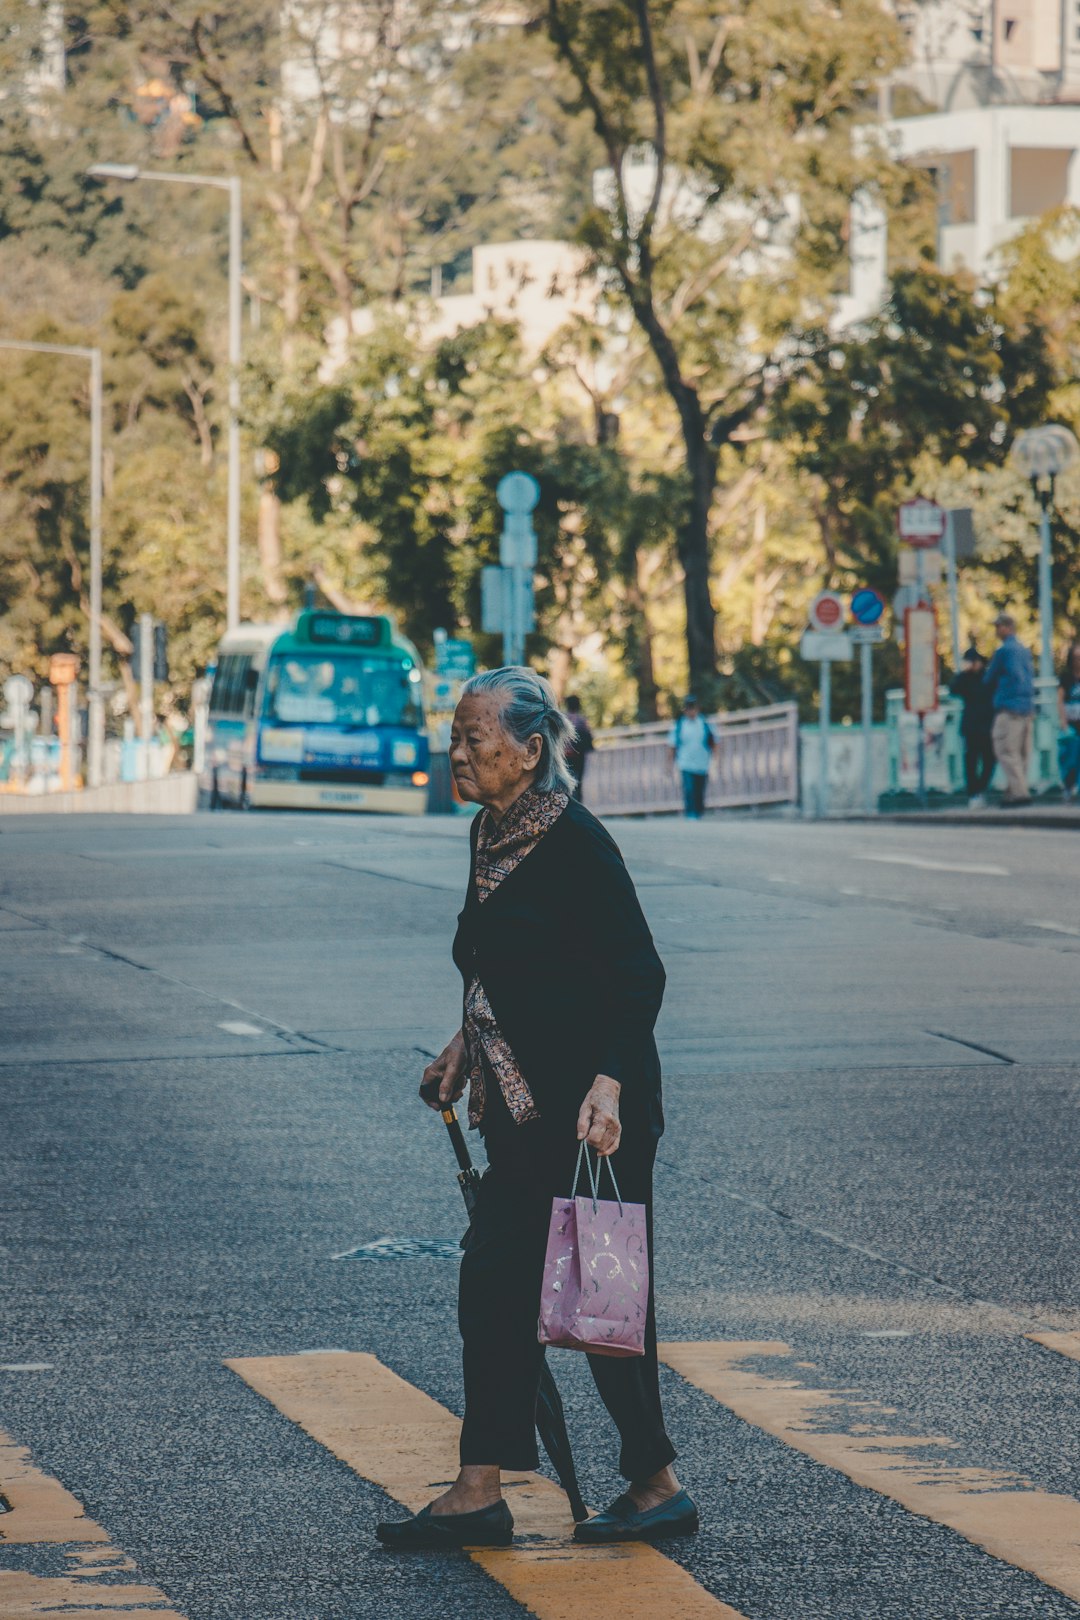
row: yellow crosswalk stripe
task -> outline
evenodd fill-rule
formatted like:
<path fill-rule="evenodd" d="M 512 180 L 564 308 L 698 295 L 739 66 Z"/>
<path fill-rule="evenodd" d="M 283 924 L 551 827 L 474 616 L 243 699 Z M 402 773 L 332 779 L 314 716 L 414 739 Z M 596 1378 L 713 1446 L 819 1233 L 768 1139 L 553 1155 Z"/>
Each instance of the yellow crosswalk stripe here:
<path fill-rule="evenodd" d="M 957 1444 L 947 1436 L 896 1434 L 893 1410 L 850 1390 L 811 1388 L 805 1380 L 809 1364 L 797 1361 L 786 1342 L 721 1342 L 662 1343 L 659 1357 L 680 1375 L 748 1423 L 921 1516 L 947 1526 L 1001 1560 L 1028 1571 L 1074 1599 L 1080 1600 L 1080 1501 L 1038 1489 L 1021 1476 L 1003 1471 L 960 1467 L 941 1461 L 940 1452 Z M 777 1358 L 775 1375 L 746 1364 L 760 1358 Z M 858 1421 L 847 1426 L 844 1416 L 857 1408 Z M 830 1415 L 840 1420 L 830 1431 Z"/>
<path fill-rule="evenodd" d="M 1073 1359 L 1080 1360 L 1080 1331 L 1047 1331 L 1030 1333 L 1026 1337 L 1030 1340 Z"/>
<path fill-rule="evenodd" d="M 0 1570 L 0 1614 L 7 1620 L 63 1620 L 83 1614 L 127 1620 L 185 1620 L 157 1587 L 115 1579 L 116 1574 L 134 1574 L 133 1562 L 112 1545 L 108 1532 L 86 1516 L 81 1505 L 58 1481 L 35 1468 L 28 1452 L 0 1431 L 0 1490 L 11 1510 L 0 1514 L 0 1555 L 5 1546 L 61 1545 L 70 1567 L 62 1576 L 40 1576 L 21 1570 Z"/>
<path fill-rule="evenodd" d="M 447 1409 L 398 1376 L 372 1355 L 356 1352 L 329 1352 L 309 1355 L 234 1359 L 226 1363 L 257 1392 L 355 1471 L 413 1513 L 428 1503 L 456 1475 L 459 1420 Z M 504 1475 L 505 1491 L 516 1521 L 516 1542 L 511 1549 L 474 1549 L 469 1556 L 540 1620 L 655 1620 L 744 1620 L 658 1550 L 642 1543 L 606 1548 L 581 1547 L 571 1543 L 572 1523 L 563 1493 L 550 1481 L 532 1472 Z"/>

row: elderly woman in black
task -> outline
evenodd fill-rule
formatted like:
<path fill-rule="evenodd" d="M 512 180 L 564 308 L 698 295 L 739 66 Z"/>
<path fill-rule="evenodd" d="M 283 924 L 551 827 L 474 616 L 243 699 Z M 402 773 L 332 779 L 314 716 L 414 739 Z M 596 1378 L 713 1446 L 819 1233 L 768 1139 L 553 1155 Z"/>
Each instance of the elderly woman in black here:
<path fill-rule="evenodd" d="M 564 757 L 570 729 L 547 683 L 530 669 L 509 667 L 473 677 L 465 686 L 453 723 L 450 761 L 460 796 L 485 806 L 471 826 L 472 870 L 453 950 L 464 983 L 463 1026 L 423 1075 L 432 1107 L 446 1106 L 469 1086 L 469 1117 L 482 1132 L 489 1162 L 461 1266 L 459 1320 L 464 1346 L 465 1411 L 457 1482 L 413 1519 L 377 1526 L 378 1539 L 396 1548 L 510 1544 L 514 1522 L 501 1494 L 500 1471 L 537 1467 L 535 1412 L 544 1351 L 536 1330 L 551 1199 L 570 1192 L 578 1144 L 583 1138 L 602 1156 L 616 1153 L 622 1196 L 650 1207 L 653 1160 L 663 1127 L 659 1066 L 653 1032 L 665 985 L 664 971 L 618 848 L 601 824 L 576 800 Z M 588 1357 L 597 1388 L 622 1437 L 620 1468 L 630 1486 L 607 1511 L 576 1527 L 576 1540 L 602 1542 L 686 1535 L 698 1529 L 697 1508 L 675 1478 L 660 1402 L 653 1303 L 650 1297 L 644 1357 Z"/>

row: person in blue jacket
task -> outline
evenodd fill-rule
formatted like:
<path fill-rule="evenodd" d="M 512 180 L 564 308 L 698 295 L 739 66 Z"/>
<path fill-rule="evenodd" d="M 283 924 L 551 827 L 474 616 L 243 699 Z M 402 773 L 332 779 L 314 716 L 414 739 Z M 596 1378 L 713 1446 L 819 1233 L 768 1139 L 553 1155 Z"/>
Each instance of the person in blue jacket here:
<path fill-rule="evenodd" d="M 1032 654 L 1017 640 L 1015 619 L 1008 612 L 1000 612 L 994 622 L 1000 644 L 990 661 L 983 680 L 992 702 L 994 714 L 992 736 L 995 755 L 1006 777 L 1006 791 L 1001 803 L 1014 806 L 1030 803 L 1029 777 L 1035 704 L 1035 680 Z"/>

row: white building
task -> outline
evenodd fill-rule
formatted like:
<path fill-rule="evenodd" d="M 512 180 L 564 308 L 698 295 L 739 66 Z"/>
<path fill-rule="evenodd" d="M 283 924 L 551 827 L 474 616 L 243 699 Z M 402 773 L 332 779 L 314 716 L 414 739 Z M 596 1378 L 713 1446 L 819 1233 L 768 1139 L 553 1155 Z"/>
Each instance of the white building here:
<path fill-rule="evenodd" d="M 526 354 L 535 357 L 566 322 L 577 314 L 590 319 L 595 315 L 599 293 L 598 285 L 584 273 L 584 253 L 567 243 L 555 240 L 526 240 L 484 245 L 472 249 L 472 290 L 418 301 L 412 317 L 422 342 L 436 342 L 490 318 L 517 322 Z M 348 344 L 344 317 L 337 318 L 326 330 L 327 356 L 319 373 L 325 380 L 333 376 L 346 361 Z M 352 337 L 367 335 L 375 326 L 375 313 L 362 307 L 352 314 Z"/>
<path fill-rule="evenodd" d="M 1080 3 L 1076 0 L 892 0 L 893 8 L 910 41 L 910 62 L 893 76 L 892 85 L 907 85 L 943 112 L 992 103 L 1037 103 L 1080 100 Z"/>
<path fill-rule="evenodd" d="M 940 199 L 939 264 L 947 271 L 962 266 L 983 278 L 994 277 L 996 251 L 1037 216 L 1064 203 L 1080 208 L 1080 106 L 1061 105 L 993 105 L 891 121 L 883 133 L 896 157 L 934 170 Z M 881 305 L 887 292 L 887 219 L 882 209 L 867 197 L 857 198 L 852 212 L 850 296 L 841 301 L 838 326 L 871 316 Z"/>

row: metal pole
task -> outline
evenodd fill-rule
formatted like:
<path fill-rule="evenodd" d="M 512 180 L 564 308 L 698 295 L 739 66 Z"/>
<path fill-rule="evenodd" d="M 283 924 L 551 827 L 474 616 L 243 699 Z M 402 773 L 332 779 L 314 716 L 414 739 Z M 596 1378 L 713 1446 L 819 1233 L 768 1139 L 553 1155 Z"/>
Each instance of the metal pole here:
<path fill-rule="evenodd" d="M 103 392 L 101 350 L 96 348 L 91 351 L 91 453 L 90 502 L 90 592 L 87 780 L 90 787 L 100 786 L 103 778 L 104 733 L 104 714 L 102 684 L 102 570 Z"/>
<path fill-rule="evenodd" d="M 861 646 L 861 687 L 863 746 L 864 752 L 864 809 L 867 815 L 873 814 L 875 808 L 874 791 L 872 710 L 872 644 L 865 640 Z"/>
<path fill-rule="evenodd" d="M 828 776 L 829 760 L 829 733 L 831 714 L 831 660 L 821 659 L 819 713 L 819 783 L 818 802 L 819 818 L 825 818 L 828 812 L 829 792 Z"/>
<path fill-rule="evenodd" d="M 946 511 L 946 531 L 943 537 L 943 549 L 945 556 L 950 615 L 952 659 L 952 666 L 954 673 L 959 670 L 961 658 L 958 595 L 958 580 L 955 547 L 955 535 L 952 511 Z"/>
<path fill-rule="evenodd" d="M 227 573 L 227 629 L 233 630 L 240 622 L 240 390 L 242 299 L 242 234 L 241 181 L 233 176 L 229 182 L 229 350 L 228 435 Z"/>
<path fill-rule="evenodd" d="M 1039 676 L 1041 681 L 1052 680 L 1054 675 L 1052 644 L 1053 620 L 1051 566 L 1051 529 L 1050 510 L 1053 499 L 1053 477 L 1048 488 L 1039 490 L 1036 483 L 1036 494 L 1041 506 L 1040 523 L 1040 546 L 1038 584 L 1039 607 L 1041 635 Z"/>
<path fill-rule="evenodd" d="M 918 714 L 918 799 L 921 808 L 927 804 L 926 778 L 925 715 L 921 710 Z M 925 598 L 924 563 L 924 553 L 921 547 L 916 551 L 916 585 L 918 604 L 923 605 Z"/>
<path fill-rule="evenodd" d="M 140 614 L 139 676 L 140 680 L 140 724 L 143 766 L 142 775 L 145 780 L 150 777 L 150 746 L 153 721 L 153 646 L 154 620 L 152 614 Z"/>

